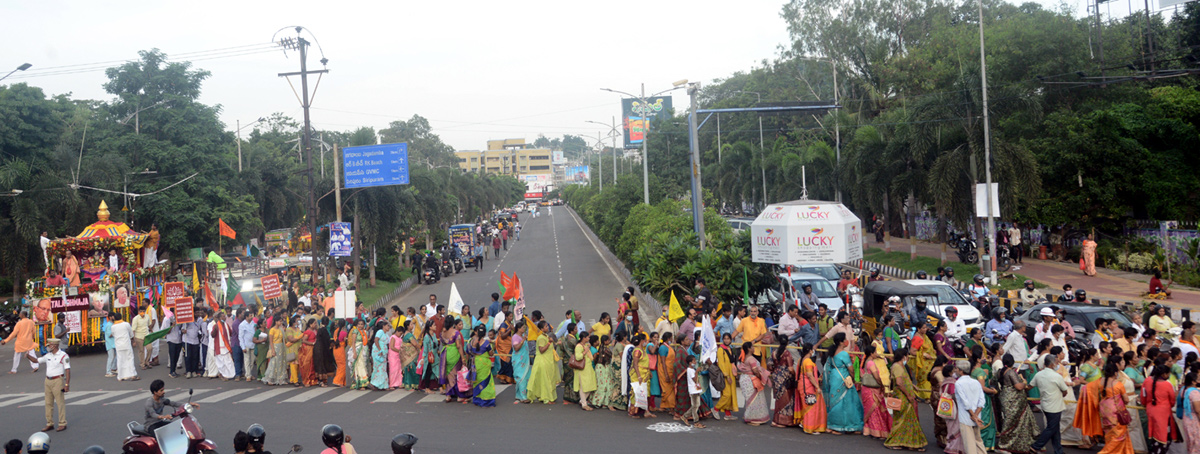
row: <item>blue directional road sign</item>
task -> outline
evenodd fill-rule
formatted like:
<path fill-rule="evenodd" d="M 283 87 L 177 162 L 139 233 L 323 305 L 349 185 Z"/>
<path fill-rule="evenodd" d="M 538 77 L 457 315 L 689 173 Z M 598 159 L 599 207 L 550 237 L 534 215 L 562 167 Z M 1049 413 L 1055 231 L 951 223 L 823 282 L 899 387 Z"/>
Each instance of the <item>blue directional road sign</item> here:
<path fill-rule="evenodd" d="M 343 148 L 344 188 L 353 188 L 409 184 L 409 172 L 407 150 L 407 143 L 364 146 Z"/>

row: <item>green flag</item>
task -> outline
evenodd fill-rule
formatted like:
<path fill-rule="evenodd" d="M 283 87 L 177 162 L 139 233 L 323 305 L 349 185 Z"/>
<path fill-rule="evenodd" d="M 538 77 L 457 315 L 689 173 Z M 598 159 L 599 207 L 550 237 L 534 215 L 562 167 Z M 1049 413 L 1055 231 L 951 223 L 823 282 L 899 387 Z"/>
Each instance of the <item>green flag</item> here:
<path fill-rule="evenodd" d="M 227 279 L 227 284 L 226 297 L 225 301 L 233 301 L 240 292 L 240 286 L 232 277 L 231 271 Z"/>
<path fill-rule="evenodd" d="M 164 329 L 156 332 L 149 333 L 144 339 L 142 343 L 148 344 L 164 337 L 171 331 L 171 326 Z"/>

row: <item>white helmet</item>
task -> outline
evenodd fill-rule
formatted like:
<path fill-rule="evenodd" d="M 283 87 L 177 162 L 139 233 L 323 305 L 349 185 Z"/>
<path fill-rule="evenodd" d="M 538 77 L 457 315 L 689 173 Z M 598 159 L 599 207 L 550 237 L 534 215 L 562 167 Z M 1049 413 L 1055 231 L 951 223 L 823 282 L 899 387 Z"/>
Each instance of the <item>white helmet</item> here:
<path fill-rule="evenodd" d="M 44 432 L 36 432 L 30 436 L 27 442 L 26 449 L 27 453 L 48 453 L 50 449 L 50 437 Z"/>

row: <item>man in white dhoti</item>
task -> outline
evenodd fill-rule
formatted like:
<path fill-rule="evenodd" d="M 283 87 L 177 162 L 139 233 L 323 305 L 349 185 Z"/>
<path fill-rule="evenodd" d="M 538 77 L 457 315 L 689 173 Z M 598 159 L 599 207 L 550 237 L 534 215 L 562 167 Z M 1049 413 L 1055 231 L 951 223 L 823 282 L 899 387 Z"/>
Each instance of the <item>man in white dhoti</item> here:
<path fill-rule="evenodd" d="M 47 252 L 50 241 L 47 231 L 43 231 L 39 239 L 40 246 L 43 252 L 43 256 L 45 265 L 49 270 L 48 252 Z"/>
<path fill-rule="evenodd" d="M 121 381 L 131 381 L 139 379 L 136 368 L 133 344 L 133 329 L 131 324 L 123 320 L 120 312 L 110 312 L 114 320 L 111 330 L 114 340 L 117 359 L 117 378 Z"/>
<path fill-rule="evenodd" d="M 153 333 L 161 330 L 169 326 L 163 324 L 164 317 L 159 317 L 159 308 L 152 304 L 148 307 L 148 313 L 151 317 L 150 330 Z M 160 364 L 159 359 L 160 347 L 161 339 L 155 339 L 150 346 L 151 353 L 149 363 L 152 366 L 156 366 Z"/>
<path fill-rule="evenodd" d="M 233 362 L 230 325 L 226 322 L 226 312 L 218 312 L 215 319 L 211 324 L 210 334 L 211 342 L 210 351 L 212 355 L 212 368 L 216 374 L 219 374 L 222 380 L 228 380 L 234 377 L 235 373 L 235 366 Z"/>

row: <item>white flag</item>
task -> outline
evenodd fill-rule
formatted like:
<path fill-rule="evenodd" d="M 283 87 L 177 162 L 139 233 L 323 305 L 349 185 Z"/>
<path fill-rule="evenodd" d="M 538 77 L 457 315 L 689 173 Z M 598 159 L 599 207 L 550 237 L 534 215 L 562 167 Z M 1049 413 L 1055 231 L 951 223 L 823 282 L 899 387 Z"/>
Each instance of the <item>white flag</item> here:
<path fill-rule="evenodd" d="M 500 327 L 505 321 L 505 316 L 503 312 L 498 312 L 493 319 L 494 320 L 493 325 L 493 329 L 498 331 Z"/>
<path fill-rule="evenodd" d="M 701 324 L 701 335 L 700 339 L 701 345 L 701 353 L 700 362 L 702 365 L 706 359 L 715 365 L 717 362 L 717 343 L 710 319 L 708 315 L 704 315 Z"/>
<path fill-rule="evenodd" d="M 458 291 L 455 283 L 452 283 L 451 291 L 448 302 L 448 312 L 452 314 L 461 315 L 461 312 L 464 302 Z"/>

